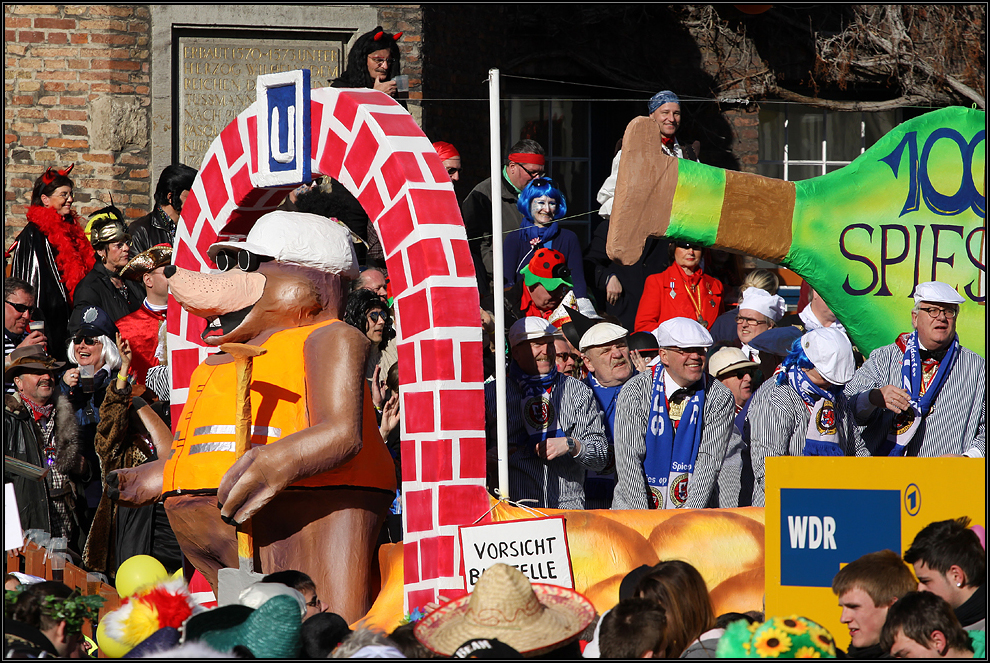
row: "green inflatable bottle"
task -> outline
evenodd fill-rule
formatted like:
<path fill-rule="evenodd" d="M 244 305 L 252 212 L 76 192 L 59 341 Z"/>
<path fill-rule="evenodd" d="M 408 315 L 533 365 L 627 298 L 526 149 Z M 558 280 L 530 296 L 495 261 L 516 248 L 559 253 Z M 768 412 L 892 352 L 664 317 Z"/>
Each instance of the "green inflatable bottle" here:
<path fill-rule="evenodd" d="M 626 265 L 639 259 L 647 236 L 664 236 L 744 253 L 785 266 L 806 280 L 824 299 L 864 354 L 894 341 L 899 333 L 910 330 L 914 288 L 918 283 L 936 280 L 952 285 L 965 299 L 956 324 L 961 344 L 984 357 L 986 348 L 985 112 L 973 109 L 952 107 L 928 113 L 899 125 L 847 166 L 820 177 L 795 183 L 717 168 L 663 155 L 656 125 L 647 116 L 634 119 L 625 131 L 607 244 L 610 257 Z"/>

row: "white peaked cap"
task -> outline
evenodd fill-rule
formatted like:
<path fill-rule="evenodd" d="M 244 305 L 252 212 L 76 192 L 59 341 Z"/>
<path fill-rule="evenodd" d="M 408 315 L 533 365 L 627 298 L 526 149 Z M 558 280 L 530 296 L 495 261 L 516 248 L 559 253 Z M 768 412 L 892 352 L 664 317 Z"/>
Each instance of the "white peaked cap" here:
<path fill-rule="evenodd" d="M 330 218 L 314 214 L 281 210 L 277 210 L 263 215 L 257 220 L 244 241 L 217 242 L 209 248 L 208 255 L 212 259 L 222 250 L 246 250 L 258 255 L 269 256 L 278 261 L 309 267 L 353 279 L 359 275 L 358 262 L 349 231 Z"/>
<path fill-rule="evenodd" d="M 834 385 L 844 385 L 852 379 L 855 371 L 855 363 L 851 342 L 844 332 L 837 329 L 833 326 L 814 330 L 804 335 L 801 339 L 801 346 L 805 353 L 815 366 L 821 376 Z"/>
<path fill-rule="evenodd" d="M 554 335 L 556 329 L 553 325 L 543 318 L 533 316 L 529 316 L 520 319 L 511 325 L 507 335 L 508 337 L 510 348 L 515 346 L 525 341 L 537 339 Z"/>
<path fill-rule="evenodd" d="M 739 310 L 747 309 L 758 312 L 766 316 L 777 323 L 784 315 L 786 308 L 785 300 L 780 295 L 771 295 L 767 291 L 753 287 L 749 287 L 743 293 L 743 298 L 739 305 Z"/>
<path fill-rule="evenodd" d="M 593 325 L 581 338 L 579 342 L 579 349 L 583 352 L 591 347 L 604 344 L 609 343 L 628 336 L 628 331 L 624 328 L 615 324 L 606 322 L 602 322 Z"/>
<path fill-rule="evenodd" d="M 931 281 L 918 284 L 915 290 L 914 297 L 915 303 L 927 302 L 959 305 L 965 301 L 963 297 L 959 295 L 957 291 L 946 283 L 935 281 Z"/>
<path fill-rule="evenodd" d="M 713 339 L 707 329 L 694 320 L 682 317 L 676 317 L 662 323 L 654 332 L 660 347 L 694 348 L 699 347 L 707 348 L 713 346 Z"/>

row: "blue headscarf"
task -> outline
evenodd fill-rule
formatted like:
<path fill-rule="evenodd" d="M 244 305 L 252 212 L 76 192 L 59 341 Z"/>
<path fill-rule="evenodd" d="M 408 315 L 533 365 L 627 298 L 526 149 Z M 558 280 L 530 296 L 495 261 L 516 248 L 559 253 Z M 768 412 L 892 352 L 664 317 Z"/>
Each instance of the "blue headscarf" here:
<path fill-rule="evenodd" d="M 679 99 L 671 90 L 664 90 L 654 95 L 648 102 L 648 110 L 650 115 L 659 107 L 666 103 L 676 103 L 681 104 Z"/>

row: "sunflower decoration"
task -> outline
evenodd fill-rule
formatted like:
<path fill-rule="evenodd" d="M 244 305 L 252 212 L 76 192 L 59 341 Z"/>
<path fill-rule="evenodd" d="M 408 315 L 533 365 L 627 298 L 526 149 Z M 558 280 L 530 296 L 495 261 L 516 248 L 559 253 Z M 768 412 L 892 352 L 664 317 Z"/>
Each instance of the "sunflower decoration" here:
<path fill-rule="evenodd" d="M 718 658 L 835 658 L 836 654 L 834 643 L 829 633 L 819 625 L 805 618 L 796 615 L 783 618 L 772 618 L 766 622 L 749 624 L 744 619 L 730 624 L 718 644 L 717 653 Z"/>
<path fill-rule="evenodd" d="M 798 649 L 794 654 L 794 658 L 821 658 L 822 656 L 821 651 L 814 647 L 806 646 Z"/>
<path fill-rule="evenodd" d="M 758 630 L 754 638 L 753 647 L 757 655 L 761 658 L 776 658 L 786 653 L 790 650 L 792 645 L 790 637 L 781 629 L 773 627 Z"/>
<path fill-rule="evenodd" d="M 797 616 L 792 616 L 779 620 L 777 623 L 779 629 L 791 635 L 802 635 L 807 632 L 808 632 L 809 628 L 806 622 L 802 620 Z"/>

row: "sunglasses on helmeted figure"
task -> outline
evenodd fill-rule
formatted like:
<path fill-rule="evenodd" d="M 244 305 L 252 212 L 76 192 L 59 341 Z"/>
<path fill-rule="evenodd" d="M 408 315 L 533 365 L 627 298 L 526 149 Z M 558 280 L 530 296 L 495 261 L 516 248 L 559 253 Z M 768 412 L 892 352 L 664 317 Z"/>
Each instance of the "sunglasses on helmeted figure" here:
<path fill-rule="evenodd" d="M 72 338 L 73 343 L 78 346 L 79 345 L 95 346 L 97 344 L 101 343 L 98 337 L 82 336 L 77 336 Z"/>

